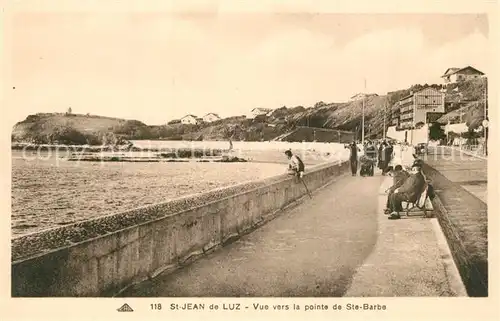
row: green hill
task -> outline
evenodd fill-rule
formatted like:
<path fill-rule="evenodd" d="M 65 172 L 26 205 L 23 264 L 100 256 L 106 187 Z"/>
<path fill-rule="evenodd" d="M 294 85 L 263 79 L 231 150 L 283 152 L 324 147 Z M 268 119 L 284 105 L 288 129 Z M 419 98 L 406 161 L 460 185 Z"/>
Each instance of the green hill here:
<path fill-rule="evenodd" d="M 244 141 L 278 140 L 307 141 L 339 141 L 338 132 L 330 130 L 343 130 L 341 141 L 351 140 L 353 136 L 361 137 L 361 123 L 363 111 L 363 101 L 355 101 L 340 103 L 325 103 L 321 101 L 308 108 L 301 106 L 290 108 L 284 106 L 274 110 L 269 116 L 260 116 L 255 119 L 248 119 L 244 116 L 229 117 L 215 122 L 196 125 L 188 125 L 173 123 L 161 126 L 149 126 L 139 121 L 89 115 L 67 114 L 56 113 L 31 115 L 14 126 L 11 139 L 16 142 L 107 145 L 124 144 L 126 140 L 153 139 L 176 140 L 225 140 L 229 139 Z M 474 128 L 483 120 L 484 102 L 484 91 L 486 87 L 486 78 L 481 78 L 458 84 L 443 85 L 430 85 L 435 88 L 446 90 L 446 108 L 447 114 L 440 118 L 439 122 L 446 123 L 448 118 L 455 120 L 460 113 L 465 121 Z M 388 126 L 395 103 L 403 97 L 428 86 L 429 85 L 415 85 L 409 88 L 392 92 L 382 96 L 371 96 L 365 100 L 365 135 L 370 138 L 382 137 L 385 117 Z M 316 129 L 306 129 L 302 127 L 313 127 Z"/>
<path fill-rule="evenodd" d="M 89 144 L 93 145 L 100 144 L 104 142 L 112 144 L 121 144 L 125 137 L 130 136 L 130 132 L 139 128 L 148 128 L 148 126 L 138 121 L 91 115 L 52 113 L 41 113 L 28 116 L 25 120 L 18 123 L 13 127 L 12 134 L 12 140 L 16 142 L 45 143 L 76 144 Z"/>

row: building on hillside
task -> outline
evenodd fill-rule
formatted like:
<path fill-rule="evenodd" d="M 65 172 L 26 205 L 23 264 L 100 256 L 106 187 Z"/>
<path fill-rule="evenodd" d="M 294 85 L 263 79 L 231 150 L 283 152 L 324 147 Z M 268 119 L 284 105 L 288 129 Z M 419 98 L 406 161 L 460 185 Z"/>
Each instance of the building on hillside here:
<path fill-rule="evenodd" d="M 221 119 L 218 114 L 212 113 L 208 113 L 202 117 L 202 120 L 207 123 L 210 123 Z"/>
<path fill-rule="evenodd" d="M 396 104 L 395 103 L 392 108 L 391 119 L 391 123 L 390 121 L 391 126 L 399 127 L 399 121 L 400 111 L 397 101 Z"/>
<path fill-rule="evenodd" d="M 253 119 L 258 116 L 264 115 L 268 115 L 273 112 L 273 110 L 268 108 L 253 108 L 247 116 L 247 118 Z"/>
<path fill-rule="evenodd" d="M 179 119 L 174 119 L 172 120 L 167 123 L 168 125 L 177 124 L 181 123 L 181 120 Z"/>
<path fill-rule="evenodd" d="M 191 124 L 195 125 L 199 123 L 199 121 L 197 117 L 193 115 L 189 114 L 181 118 L 181 123 L 184 124 Z"/>
<path fill-rule="evenodd" d="M 445 72 L 441 77 L 443 79 L 445 84 L 461 82 L 482 77 L 484 73 L 470 66 L 462 68 L 448 68 Z"/>
<path fill-rule="evenodd" d="M 397 126 L 397 130 L 406 130 L 418 126 L 418 124 L 425 124 L 436 121 L 441 115 L 445 113 L 444 100 L 444 93 L 431 87 L 428 87 L 413 93 L 401 99 L 393 106 L 391 124 Z"/>
<path fill-rule="evenodd" d="M 370 94 L 364 93 L 359 93 L 353 96 L 348 100 L 352 101 L 356 101 L 369 98 L 369 97 L 378 96 L 378 94 L 374 93 L 368 93 Z"/>

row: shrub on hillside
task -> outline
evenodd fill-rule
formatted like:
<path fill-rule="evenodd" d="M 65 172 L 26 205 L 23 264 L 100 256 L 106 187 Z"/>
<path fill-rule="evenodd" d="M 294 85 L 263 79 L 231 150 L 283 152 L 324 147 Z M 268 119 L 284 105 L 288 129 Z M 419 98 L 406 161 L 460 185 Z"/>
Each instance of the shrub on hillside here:
<path fill-rule="evenodd" d="M 27 116 L 26 120 L 24 121 L 29 122 L 34 122 L 40 120 L 41 116 L 40 118 L 40 115 L 36 114 L 38 115 L 31 115 Z"/>
<path fill-rule="evenodd" d="M 84 134 L 72 127 L 68 126 L 59 126 L 54 128 L 53 132 L 47 135 L 47 143 L 55 143 L 71 145 L 82 145 L 87 144 L 87 138 Z"/>
<path fill-rule="evenodd" d="M 321 101 L 320 101 L 316 103 L 315 102 L 314 108 L 319 108 L 323 107 L 327 105 L 325 102 Z"/>
<path fill-rule="evenodd" d="M 153 138 L 149 127 L 143 123 L 139 121 L 135 120 L 126 120 L 123 124 L 116 126 L 112 130 L 114 134 L 123 135 L 129 139 L 148 139 Z"/>

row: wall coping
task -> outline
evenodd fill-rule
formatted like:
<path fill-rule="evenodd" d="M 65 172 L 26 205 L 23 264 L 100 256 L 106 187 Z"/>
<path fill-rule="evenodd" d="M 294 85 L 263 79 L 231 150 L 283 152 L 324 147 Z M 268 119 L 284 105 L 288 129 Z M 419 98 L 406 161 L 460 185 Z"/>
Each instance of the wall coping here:
<path fill-rule="evenodd" d="M 13 264 L 53 252 L 104 237 L 117 232 L 177 215 L 229 198 L 294 179 L 285 173 L 264 179 L 249 181 L 208 191 L 200 194 L 193 194 L 167 201 L 135 208 L 125 211 L 113 213 L 83 221 L 35 232 L 11 239 L 11 260 Z M 341 165 L 345 161 L 335 161 L 312 166 L 304 175 L 304 179 L 314 173 L 329 167 Z"/>

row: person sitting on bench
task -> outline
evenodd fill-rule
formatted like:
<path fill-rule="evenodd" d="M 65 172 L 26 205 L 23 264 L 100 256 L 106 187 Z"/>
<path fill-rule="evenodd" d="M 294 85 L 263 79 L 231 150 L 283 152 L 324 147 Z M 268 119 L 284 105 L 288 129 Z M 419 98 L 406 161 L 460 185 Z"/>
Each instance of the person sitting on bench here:
<path fill-rule="evenodd" d="M 390 198 L 391 196 L 397 188 L 401 187 L 406 180 L 410 175 L 407 171 L 403 170 L 402 166 L 400 165 L 396 165 L 391 175 L 393 176 L 393 184 L 388 190 L 388 196 L 386 205 L 386 209 L 384 211 L 385 214 L 389 214 L 391 213 L 390 204 Z"/>
<path fill-rule="evenodd" d="M 415 162 L 412 166 L 412 175 L 405 180 L 401 187 L 397 188 L 394 192 L 389 198 L 389 202 L 391 213 L 388 218 L 392 220 L 396 219 L 400 219 L 400 212 L 403 211 L 402 202 L 406 202 L 415 203 L 419 198 L 424 186 L 426 182 L 424 177 L 421 171 L 422 164 L 419 162 Z"/>

